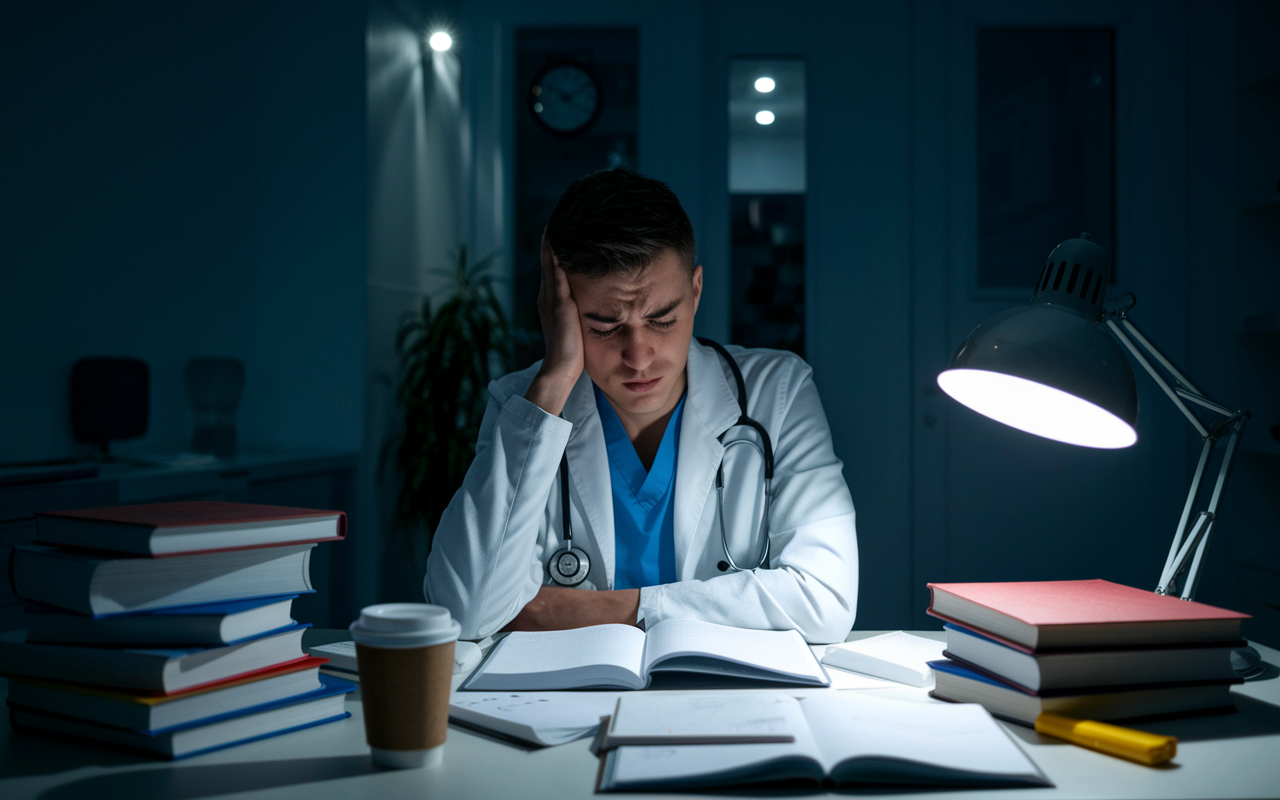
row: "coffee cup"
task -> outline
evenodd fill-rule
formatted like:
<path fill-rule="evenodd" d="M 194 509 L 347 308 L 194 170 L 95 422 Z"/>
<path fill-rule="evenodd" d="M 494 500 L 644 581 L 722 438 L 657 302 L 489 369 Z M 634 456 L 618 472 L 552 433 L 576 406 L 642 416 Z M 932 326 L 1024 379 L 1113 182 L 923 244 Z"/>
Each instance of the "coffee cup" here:
<path fill-rule="evenodd" d="M 417 603 L 393 603 L 366 607 L 349 628 L 356 645 L 366 737 L 375 766 L 387 768 L 410 768 L 434 766 L 441 763 L 447 730 L 449 698 L 455 643 L 461 628 L 444 607 Z"/>

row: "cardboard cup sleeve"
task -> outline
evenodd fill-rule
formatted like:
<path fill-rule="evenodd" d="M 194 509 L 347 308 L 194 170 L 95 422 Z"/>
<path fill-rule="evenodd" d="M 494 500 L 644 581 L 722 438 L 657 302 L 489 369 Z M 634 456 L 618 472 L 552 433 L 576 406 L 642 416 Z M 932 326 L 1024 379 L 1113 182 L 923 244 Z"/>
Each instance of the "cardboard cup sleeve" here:
<path fill-rule="evenodd" d="M 367 742 L 371 747 L 399 751 L 422 750 L 442 745 L 446 739 L 454 648 L 454 641 L 414 648 L 382 648 L 361 644 L 356 645 Z"/>

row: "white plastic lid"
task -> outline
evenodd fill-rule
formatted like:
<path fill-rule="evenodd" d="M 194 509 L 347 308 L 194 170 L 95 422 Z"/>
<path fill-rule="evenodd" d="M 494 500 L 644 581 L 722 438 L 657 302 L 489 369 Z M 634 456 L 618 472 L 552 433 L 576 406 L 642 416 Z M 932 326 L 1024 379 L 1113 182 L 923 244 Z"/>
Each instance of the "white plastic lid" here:
<path fill-rule="evenodd" d="M 355 642 L 370 646 L 395 649 L 431 646 L 456 640 L 460 632 L 460 624 L 452 619 L 448 610 L 442 606 L 416 603 L 392 603 L 364 607 L 359 619 L 351 624 L 349 629 Z"/>

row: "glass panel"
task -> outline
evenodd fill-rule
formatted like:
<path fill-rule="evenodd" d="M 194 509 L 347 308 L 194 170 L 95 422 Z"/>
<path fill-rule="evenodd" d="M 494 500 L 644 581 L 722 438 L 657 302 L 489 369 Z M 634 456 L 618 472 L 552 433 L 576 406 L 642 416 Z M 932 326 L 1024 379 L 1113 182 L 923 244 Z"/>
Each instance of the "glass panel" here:
<path fill-rule="evenodd" d="M 1116 282 L 1115 253 L 1114 29 L 981 29 L 978 34 L 977 98 L 978 194 L 978 287 L 1031 289 L 1052 247 L 1085 231 L 1113 257 L 1112 283 Z"/>
<path fill-rule="evenodd" d="M 804 355 L 805 197 L 807 183 L 805 62 L 797 59 L 733 59 L 729 71 L 729 175 L 731 243 L 731 315 L 732 341 L 743 346 L 785 349 Z"/>

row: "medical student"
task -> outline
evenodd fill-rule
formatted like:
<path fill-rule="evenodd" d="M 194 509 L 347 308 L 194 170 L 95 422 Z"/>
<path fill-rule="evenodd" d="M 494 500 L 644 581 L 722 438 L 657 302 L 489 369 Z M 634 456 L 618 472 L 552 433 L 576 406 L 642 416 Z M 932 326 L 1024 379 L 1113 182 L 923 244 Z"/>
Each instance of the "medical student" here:
<path fill-rule="evenodd" d="M 730 347 L 723 354 L 693 338 L 694 321 L 703 289 L 703 269 L 695 263 L 693 227 L 673 192 L 663 183 L 621 168 L 592 174 L 571 184 L 555 207 L 544 233 L 538 307 L 547 348 L 544 360 L 493 382 L 472 465 L 439 523 L 428 560 L 424 589 L 428 601 L 446 606 L 461 623 L 463 638 L 480 638 L 502 630 L 552 630 L 607 623 L 653 625 L 666 618 L 694 618 L 735 627 L 799 631 L 809 643 L 841 642 L 853 625 L 859 579 L 854 507 L 831 443 L 829 428 L 808 364 L 790 352 Z M 735 365 L 744 382 L 747 413 L 769 437 L 743 423 Z M 772 450 L 772 480 L 765 482 L 765 451 Z"/>

